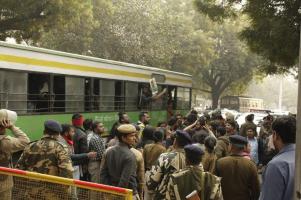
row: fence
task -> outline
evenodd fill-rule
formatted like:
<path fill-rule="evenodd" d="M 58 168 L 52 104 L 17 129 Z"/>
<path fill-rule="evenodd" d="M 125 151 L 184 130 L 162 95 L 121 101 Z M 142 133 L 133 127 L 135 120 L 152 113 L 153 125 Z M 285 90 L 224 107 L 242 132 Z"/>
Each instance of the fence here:
<path fill-rule="evenodd" d="M 77 180 L 42 174 L 31 172 L 8 168 L 0 167 L 0 184 L 3 185 L 6 179 L 13 177 L 12 200 L 80 200 L 92 200 L 96 199 L 107 200 L 132 200 L 132 190 L 99 184 Z"/>

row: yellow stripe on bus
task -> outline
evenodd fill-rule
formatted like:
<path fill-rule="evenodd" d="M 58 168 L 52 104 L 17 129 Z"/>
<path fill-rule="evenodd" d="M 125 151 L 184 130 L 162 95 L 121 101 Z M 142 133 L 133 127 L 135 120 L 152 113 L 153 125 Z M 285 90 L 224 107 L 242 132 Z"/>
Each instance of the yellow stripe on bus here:
<path fill-rule="evenodd" d="M 88 66 L 74 64 L 70 64 L 53 61 L 49 61 L 31 58 L 22 57 L 9 55 L 0 54 L 0 60 L 3 61 L 12 62 L 30 65 L 38 66 L 42 66 L 56 68 L 60 68 L 72 70 L 76 70 L 88 72 L 92 72 L 108 74 L 117 75 L 121 75 L 133 77 L 140 78 L 150 79 L 150 76 L 145 74 L 133 72 L 127 72 L 127 71 L 111 69 L 99 68 Z"/>
<path fill-rule="evenodd" d="M 70 64 L 59 62 L 53 61 L 49 61 L 37 59 L 10 55 L 2 54 L 0 54 L 0 60 L 2 61 L 11 62 L 30 65 L 55 68 L 61 68 L 69 70 L 75 70 L 87 72 L 93 72 L 106 74 L 115 75 L 121 75 L 130 77 L 139 78 L 150 79 L 151 77 L 150 75 L 139 73 L 113 69 L 98 68 L 89 66 L 80 65 L 74 64 Z M 170 77 L 166 77 L 167 80 L 175 82 L 181 82 L 183 83 L 190 84 L 193 82 L 190 80 L 188 80 Z"/>

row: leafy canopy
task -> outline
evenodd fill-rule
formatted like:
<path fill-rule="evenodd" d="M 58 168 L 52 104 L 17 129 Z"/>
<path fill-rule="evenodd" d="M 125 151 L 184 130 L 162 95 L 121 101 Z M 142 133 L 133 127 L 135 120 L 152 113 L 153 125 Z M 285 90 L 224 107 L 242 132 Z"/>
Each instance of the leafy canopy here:
<path fill-rule="evenodd" d="M 248 0 L 244 1 L 238 0 L 224 0 L 220 1 L 212 0 L 195 0 L 197 6 L 200 12 L 204 13 L 214 20 L 220 21 L 228 17 L 234 16 L 239 12 L 246 14 L 249 18 L 249 25 L 242 30 L 240 34 L 241 39 L 245 41 L 250 49 L 254 52 L 269 60 L 267 64 L 261 66 L 261 70 L 269 74 L 278 73 L 283 73 L 288 71 L 296 66 L 299 49 L 299 36 L 301 15 L 297 12 L 300 6 L 300 1 L 292 0 Z"/>

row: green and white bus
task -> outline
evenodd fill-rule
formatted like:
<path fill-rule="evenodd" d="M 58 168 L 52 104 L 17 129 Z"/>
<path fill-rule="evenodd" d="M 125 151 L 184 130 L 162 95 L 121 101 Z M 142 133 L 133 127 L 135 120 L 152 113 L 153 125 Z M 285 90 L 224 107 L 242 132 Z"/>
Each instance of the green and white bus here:
<path fill-rule="evenodd" d="M 5 43 L 0 41 L 0 108 L 10 109 L 16 111 L 19 115 L 17 123 L 30 137 L 33 140 L 41 137 L 43 129 L 43 122 L 47 119 L 53 119 L 63 123 L 70 123 L 72 114 L 75 113 L 81 113 L 85 118 L 89 118 L 103 122 L 108 130 L 118 118 L 116 113 L 120 111 L 124 111 L 128 113 L 132 122 L 136 122 L 140 111 L 138 104 L 140 92 L 143 85 L 148 84 L 151 78 L 155 78 L 160 91 L 166 87 L 168 91 L 168 96 L 152 103 L 150 111 L 152 119 L 152 124 L 162 121 L 166 121 L 167 117 L 167 107 L 172 108 L 174 113 L 183 113 L 189 111 L 191 104 L 191 99 L 192 77 L 187 74 L 150 67 L 79 55 L 39 48 Z M 166 105 L 168 100 L 169 106 Z"/>

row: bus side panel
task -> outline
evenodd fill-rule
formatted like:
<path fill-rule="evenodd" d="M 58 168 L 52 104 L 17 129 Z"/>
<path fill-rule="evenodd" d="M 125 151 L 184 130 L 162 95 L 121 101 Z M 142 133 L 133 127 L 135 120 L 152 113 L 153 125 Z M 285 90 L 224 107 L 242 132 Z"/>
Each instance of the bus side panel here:
<path fill-rule="evenodd" d="M 19 116 L 17 121 L 16 126 L 20 127 L 29 137 L 31 141 L 40 139 L 42 137 L 44 128 L 44 122 L 50 119 L 55 120 L 61 123 L 67 123 L 71 124 L 72 114 L 55 114 L 51 115 L 31 115 Z M 116 112 L 107 112 L 103 113 L 82 113 L 85 119 L 90 118 L 101 122 L 105 124 L 106 129 L 106 133 L 104 136 L 109 133 L 114 122 L 118 121 L 118 117 Z M 166 121 L 167 117 L 166 111 L 150 111 L 151 121 L 151 125 L 156 126 L 158 122 Z M 131 123 L 137 123 L 138 119 L 139 112 L 127 112 L 131 120 Z"/>

